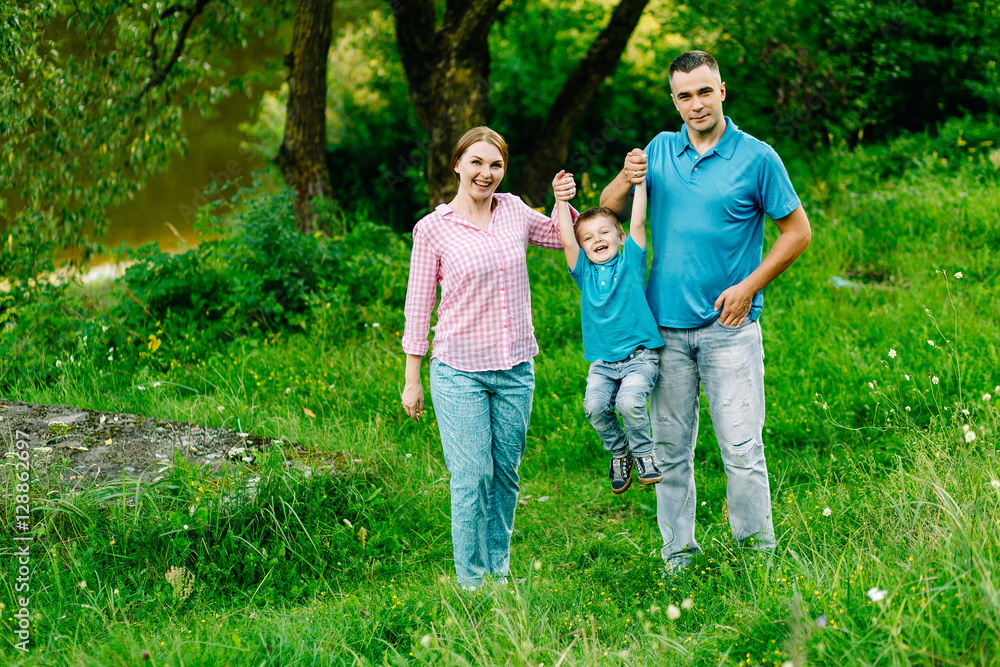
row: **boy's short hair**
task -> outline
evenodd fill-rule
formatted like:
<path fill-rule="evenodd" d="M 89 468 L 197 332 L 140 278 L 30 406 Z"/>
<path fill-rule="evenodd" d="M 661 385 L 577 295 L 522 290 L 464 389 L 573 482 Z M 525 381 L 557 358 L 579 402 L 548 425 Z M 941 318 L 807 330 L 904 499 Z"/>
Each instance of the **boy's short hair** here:
<path fill-rule="evenodd" d="M 619 234 L 625 235 L 625 231 L 617 215 L 612 209 L 602 206 L 595 206 L 584 211 L 579 215 L 574 228 L 574 232 L 579 244 L 579 231 L 581 223 L 585 222 L 592 219 L 603 217 L 610 219 L 614 224 Z"/>

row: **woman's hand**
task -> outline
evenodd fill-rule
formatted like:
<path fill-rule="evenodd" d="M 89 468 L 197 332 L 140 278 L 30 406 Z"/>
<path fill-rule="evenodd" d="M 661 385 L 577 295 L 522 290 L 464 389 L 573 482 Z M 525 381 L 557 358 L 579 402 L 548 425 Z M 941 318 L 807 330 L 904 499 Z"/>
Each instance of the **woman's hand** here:
<path fill-rule="evenodd" d="M 630 184 L 637 185 L 645 179 L 648 167 L 647 162 L 647 156 L 642 150 L 635 148 L 628 153 L 625 160 L 623 168 L 626 178 Z"/>
<path fill-rule="evenodd" d="M 576 184 L 572 173 L 568 173 L 563 169 L 555 175 L 552 183 L 553 191 L 557 201 L 569 201 L 576 195 Z"/>
<path fill-rule="evenodd" d="M 404 409 L 407 415 L 415 421 L 418 421 L 424 409 L 424 391 L 422 385 L 419 381 L 413 382 L 406 381 L 401 398 Z"/>

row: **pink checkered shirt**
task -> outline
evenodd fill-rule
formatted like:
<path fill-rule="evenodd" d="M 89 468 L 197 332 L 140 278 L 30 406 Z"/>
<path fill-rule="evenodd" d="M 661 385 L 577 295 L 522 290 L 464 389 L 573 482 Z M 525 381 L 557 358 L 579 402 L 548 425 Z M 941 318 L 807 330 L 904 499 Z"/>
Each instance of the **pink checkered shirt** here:
<path fill-rule="evenodd" d="M 414 227 L 402 346 L 406 354 L 425 355 L 429 348 L 427 337 L 438 284 L 442 290 L 433 342 L 433 357 L 458 370 L 473 371 L 509 369 L 534 357 L 538 352 L 533 326 L 526 257 L 527 244 L 562 250 L 556 215 L 547 216 L 529 207 L 516 195 L 498 192 L 488 231 L 483 231 L 445 204 L 441 204 Z"/>

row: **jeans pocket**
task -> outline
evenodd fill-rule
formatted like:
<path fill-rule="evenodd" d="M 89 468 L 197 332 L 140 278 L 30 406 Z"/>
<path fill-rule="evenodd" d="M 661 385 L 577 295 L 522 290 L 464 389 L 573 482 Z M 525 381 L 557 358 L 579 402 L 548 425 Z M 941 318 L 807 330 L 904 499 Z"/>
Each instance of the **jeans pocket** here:
<path fill-rule="evenodd" d="M 715 324 L 720 328 L 725 331 L 739 331 L 750 326 L 755 320 L 750 319 L 748 315 L 741 324 L 735 327 L 726 325 L 724 324 L 718 319 L 715 320 Z"/>

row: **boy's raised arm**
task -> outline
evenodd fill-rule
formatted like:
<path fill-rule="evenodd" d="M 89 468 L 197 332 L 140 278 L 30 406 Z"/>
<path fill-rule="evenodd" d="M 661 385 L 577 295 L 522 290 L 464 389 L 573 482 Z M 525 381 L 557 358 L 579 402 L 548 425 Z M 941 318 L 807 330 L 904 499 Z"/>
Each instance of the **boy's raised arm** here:
<path fill-rule="evenodd" d="M 645 227 L 647 203 L 647 188 L 646 181 L 644 178 L 643 181 L 635 186 L 634 191 L 630 225 L 629 233 L 634 242 L 642 249 L 646 250 L 646 232 Z"/>
<path fill-rule="evenodd" d="M 566 261 L 570 271 L 574 270 L 579 256 L 579 247 L 576 237 L 569 205 L 569 198 L 562 196 L 555 186 L 567 180 L 572 181 L 573 175 L 562 170 L 556 176 L 553 182 L 553 189 L 556 196 L 558 223 Z"/>

